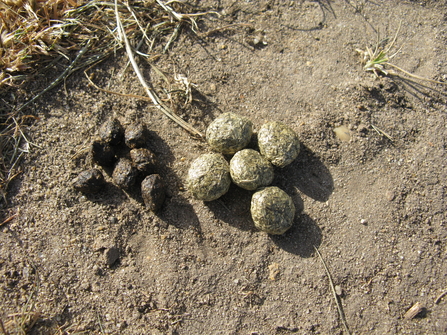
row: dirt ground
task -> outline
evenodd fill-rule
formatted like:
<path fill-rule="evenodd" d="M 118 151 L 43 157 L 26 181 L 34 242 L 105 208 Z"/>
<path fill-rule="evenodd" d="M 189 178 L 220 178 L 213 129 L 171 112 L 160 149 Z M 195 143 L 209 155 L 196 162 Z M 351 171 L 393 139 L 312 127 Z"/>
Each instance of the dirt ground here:
<path fill-rule="evenodd" d="M 216 10 L 222 17 L 210 15 L 198 21 L 200 30 L 204 32 L 229 24 L 251 24 L 256 30 L 237 25 L 201 38 L 185 29 L 169 51 L 155 65 L 171 77 L 181 72 L 195 85 L 192 104 L 176 112 L 203 133 L 210 122 L 223 112 L 235 112 L 250 118 L 256 129 L 271 119 L 287 123 L 298 133 L 303 147 L 295 163 L 275 171 L 274 184 L 289 193 L 298 209 L 292 229 L 282 236 L 270 236 L 255 229 L 249 213 L 251 193 L 234 187 L 222 198 L 207 204 L 193 199 L 184 186 L 189 165 L 199 154 L 210 152 L 206 144 L 192 137 L 153 108 L 149 102 L 104 93 L 89 85 L 83 73 L 76 73 L 25 112 L 39 117 L 26 131 L 32 144 L 22 164 L 24 173 L 9 187 L 9 207 L 4 217 L 16 216 L 0 228 L 0 318 L 8 326 L 26 316 L 37 319 L 30 334 L 346 334 L 322 263 L 313 247 L 318 247 L 333 277 L 351 334 L 447 334 L 447 297 L 438 297 L 447 290 L 446 166 L 447 126 L 447 86 L 364 72 L 358 50 L 374 45 L 379 37 L 393 37 L 401 23 L 393 63 L 419 76 L 447 81 L 447 1 L 347 1 L 306 1 L 224 0 L 198 2 L 199 8 Z M 80 171 L 93 167 L 87 152 L 102 123 L 114 116 L 125 126 L 140 120 L 150 128 L 149 146 L 158 156 L 160 173 L 168 185 L 168 196 L 158 216 L 147 210 L 139 198 L 130 196 L 111 183 L 111 176 L 105 173 L 108 184 L 100 194 L 86 196 L 73 190 L 72 181 Z M 145 95 L 123 51 L 88 72 L 98 86 L 117 92 Z M 52 74 L 33 83 L 17 100 L 22 103 L 48 85 L 64 67 L 62 63 Z M 147 80 L 161 88 L 162 81 L 145 61 L 139 61 Z M 350 141 L 340 141 L 332 129 L 343 125 L 350 129 Z M 425 308 L 412 320 L 403 316 L 418 301 Z M 110 250 L 118 249 L 119 259 L 108 267 L 106 254 Z"/>

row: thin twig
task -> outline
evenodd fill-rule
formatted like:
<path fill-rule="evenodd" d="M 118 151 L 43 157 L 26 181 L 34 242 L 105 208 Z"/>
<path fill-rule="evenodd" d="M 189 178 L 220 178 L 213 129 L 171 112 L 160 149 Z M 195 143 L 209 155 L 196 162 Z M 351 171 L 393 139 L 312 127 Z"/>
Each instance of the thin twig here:
<path fill-rule="evenodd" d="M 101 318 L 98 312 L 96 313 L 97 315 L 98 323 L 100 327 L 101 333 L 102 334 L 104 334 L 104 330 L 102 324 Z"/>
<path fill-rule="evenodd" d="M 6 219 L 2 222 L 0 223 L 0 227 L 13 220 L 17 215 L 18 214 L 15 214 Z"/>
<path fill-rule="evenodd" d="M 344 312 L 338 296 L 336 292 L 334 283 L 332 277 L 326 264 L 321 254 L 318 249 L 314 246 L 314 248 L 320 259 L 323 264 L 325 270 L 329 280 L 330 285 L 333 295 L 334 299 L 335 299 L 338 311 L 340 317 L 344 327 L 347 334 L 350 335 L 351 333 L 348 326 L 346 321 Z"/>
<path fill-rule="evenodd" d="M 176 26 L 170 37 L 163 50 L 163 53 L 166 53 L 170 47 L 172 43 L 176 40 L 180 32 L 181 26 L 182 28 L 182 21 L 180 21 Z"/>
<path fill-rule="evenodd" d="M 6 331 L 3 323 L 2 319 L 0 319 L 0 328 L 3 334 L 5 335 L 9 335 L 9 332 Z"/>
<path fill-rule="evenodd" d="M 437 84 L 446 85 L 447 85 L 447 82 L 443 82 L 427 78 L 419 76 L 415 74 L 409 72 L 393 64 L 388 62 L 387 65 L 391 66 L 409 76 L 410 77 L 414 78 L 419 80 L 426 81 Z M 389 73 L 399 76 L 395 71 L 392 71 Z"/>
<path fill-rule="evenodd" d="M 393 142 L 393 138 L 388 134 L 382 130 L 372 124 L 371 123 L 372 128 L 380 135 L 387 137 L 391 142 Z"/>
<path fill-rule="evenodd" d="M 447 295 L 447 291 L 442 292 L 440 295 L 439 294 L 435 301 L 435 304 L 439 304 L 442 298 Z"/>
<path fill-rule="evenodd" d="M 84 73 L 87 79 L 92 86 L 100 91 L 110 94 L 127 97 L 153 102 L 151 98 L 144 96 L 128 93 L 122 93 L 109 90 L 98 87 L 89 77 L 85 71 L 84 72 Z M 157 106 L 152 106 L 155 107 Z"/>
<path fill-rule="evenodd" d="M 157 4 L 161 6 L 170 16 L 178 21 L 182 21 L 186 19 L 189 19 L 191 23 L 191 27 L 194 33 L 198 30 L 197 22 L 196 24 L 194 17 L 198 17 L 203 16 L 209 14 L 215 14 L 220 17 L 220 14 L 214 11 L 210 11 L 201 13 L 187 14 L 179 13 L 175 11 L 169 6 L 169 2 L 165 3 L 164 3 L 160 0 L 156 0 Z"/>

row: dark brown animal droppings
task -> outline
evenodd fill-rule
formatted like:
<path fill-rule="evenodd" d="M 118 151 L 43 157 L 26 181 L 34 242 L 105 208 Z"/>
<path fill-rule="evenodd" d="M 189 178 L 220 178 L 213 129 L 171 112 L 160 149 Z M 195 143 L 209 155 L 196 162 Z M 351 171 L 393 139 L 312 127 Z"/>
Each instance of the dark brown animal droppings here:
<path fill-rule="evenodd" d="M 116 165 L 112 175 L 114 182 L 121 188 L 128 190 L 135 184 L 138 175 L 138 171 L 132 164 L 129 159 L 121 158 Z"/>
<path fill-rule="evenodd" d="M 87 170 L 82 172 L 77 176 L 73 182 L 73 187 L 78 191 L 85 193 L 96 193 L 102 190 L 105 184 L 104 178 L 101 172 L 97 169 Z"/>
<path fill-rule="evenodd" d="M 137 149 L 132 149 L 130 152 L 130 156 L 133 163 L 139 171 L 141 171 L 144 175 L 148 175 L 154 173 L 156 168 L 157 162 L 156 157 L 154 153 L 148 149 L 144 148 Z"/>
<path fill-rule="evenodd" d="M 111 119 L 109 120 L 103 124 L 99 131 L 99 135 L 102 141 L 109 144 L 113 146 L 115 146 L 121 143 L 124 137 L 124 129 L 120 123 L 117 119 Z"/>
<path fill-rule="evenodd" d="M 143 181 L 141 185 L 141 191 L 143 199 L 145 204 L 151 211 L 156 212 L 161 208 L 165 199 L 166 191 L 166 187 L 160 175 L 156 174 L 153 174 L 146 177 Z"/>
<path fill-rule="evenodd" d="M 146 130 L 144 125 L 140 123 L 129 125 L 125 132 L 125 142 L 128 147 L 132 149 L 134 148 L 138 148 L 143 147 L 146 145 Z"/>
<path fill-rule="evenodd" d="M 105 167 L 109 167 L 113 166 L 116 160 L 115 153 L 112 147 L 108 144 L 101 141 L 94 141 L 91 148 L 92 156 L 93 161 L 100 165 L 101 166 Z"/>

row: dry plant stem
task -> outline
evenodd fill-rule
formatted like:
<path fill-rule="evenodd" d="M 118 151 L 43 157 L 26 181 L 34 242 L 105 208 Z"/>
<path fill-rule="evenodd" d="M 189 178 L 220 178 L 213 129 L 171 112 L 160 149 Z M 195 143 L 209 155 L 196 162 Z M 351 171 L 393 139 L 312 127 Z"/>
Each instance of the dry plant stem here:
<path fill-rule="evenodd" d="M 171 45 L 177 38 L 180 32 L 180 30 L 182 26 L 182 22 L 179 22 L 175 28 L 164 48 L 163 53 L 166 53 Z"/>
<path fill-rule="evenodd" d="M 379 135 L 387 137 L 389 140 L 393 142 L 393 138 L 388 134 L 382 130 L 372 124 L 371 125 L 372 127 Z"/>
<path fill-rule="evenodd" d="M 17 215 L 18 214 L 15 214 L 6 219 L 2 222 L 0 223 L 0 227 L 13 220 Z"/>
<path fill-rule="evenodd" d="M 442 85 L 447 85 L 447 82 L 443 82 L 434 80 L 416 75 L 409 72 L 391 63 L 387 63 L 387 65 L 391 66 L 409 76 L 416 79 Z M 398 74 L 396 72 L 392 71 L 394 73 L 390 73 L 398 76 Z"/>
<path fill-rule="evenodd" d="M 2 320 L 0 318 L 0 329 L 2 332 L 2 334 L 7 335 L 8 335 L 10 334 L 6 331 Z"/>
<path fill-rule="evenodd" d="M 132 49 L 128 40 L 119 15 L 117 4 L 117 0 L 115 0 L 115 9 L 118 31 L 120 39 L 124 42 L 127 54 L 134 70 L 140 82 L 153 103 L 160 111 L 173 121 L 189 132 L 203 140 L 204 135 L 199 131 L 194 128 L 182 119 L 176 115 L 170 112 L 167 107 L 163 105 L 158 97 L 147 84 L 137 64 L 133 55 Z"/>
<path fill-rule="evenodd" d="M 332 277 L 326 264 L 321 254 L 318 249 L 314 246 L 314 248 L 320 259 L 323 264 L 324 268 L 329 280 L 334 299 L 335 299 L 338 311 L 339 314 L 344 327 L 347 334 L 351 335 L 351 333 L 348 326 L 346 321 L 344 312 L 335 289 L 335 285 L 334 285 Z"/>
<path fill-rule="evenodd" d="M 175 19 L 178 21 L 182 21 L 188 18 L 191 22 L 192 29 L 195 33 L 198 28 L 197 24 L 193 18 L 193 17 L 197 17 L 209 14 L 215 14 L 220 17 L 220 14 L 216 12 L 212 11 L 200 13 L 190 14 L 184 14 L 175 12 L 169 5 L 169 4 L 173 2 L 178 2 L 176 1 L 169 1 L 165 3 L 164 3 L 160 0 L 156 0 L 157 4 L 159 5 L 168 13 Z"/>
<path fill-rule="evenodd" d="M 435 304 L 439 304 L 443 297 L 447 295 L 447 291 L 442 292 L 437 298 L 436 297 Z"/>
<path fill-rule="evenodd" d="M 7 138 L 8 144 L 4 143 L 0 143 L 3 147 L 0 151 L 2 156 L 1 158 L 2 168 L 6 169 L 0 173 L 0 196 L 6 205 L 7 201 L 6 196 L 6 191 L 10 182 L 22 172 L 16 172 L 15 169 L 23 154 L 28 152 L 29 145 L 36 145 L 28 140 L 23 132 L 19 123 L 14 116 L 10 116 L 7 120 L 10 124 L 5 128 L 1 135 L 3 137 Z M 24 147 L 21 148 L 22 139 L 26 142 Z M 10 147 L 10 150 L 5 150 L 6 146 Z"/>
<path fill-rule="evenodd" d="M 102 334 L 104 334 L 104 330 L 102 324 L 101 318 L 98 312 L 96 313 L 97 315 L 98 323 L 100 327 L 101 333 Z"/>
<path fill-rule="evenodd" d="M 413 319 L 414 318 L 418 315 L 425 309 L 423 305 L 419 302 L 417 302 L 404 314 L 403 318 L 409 320 Z"/>

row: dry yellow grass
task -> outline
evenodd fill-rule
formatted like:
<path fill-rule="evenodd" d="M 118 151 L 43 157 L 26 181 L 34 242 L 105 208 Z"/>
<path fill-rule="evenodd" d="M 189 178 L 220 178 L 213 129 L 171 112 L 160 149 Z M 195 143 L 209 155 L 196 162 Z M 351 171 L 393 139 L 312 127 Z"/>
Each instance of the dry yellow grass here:
<path fill-rule="evenodd" d="M 0 6 L 0 88 L 5 85 L 18 86 L 29 78 L 29 74 L 36 72 L 41 66 L 59 56 L 69 59 L 72 51 L 81 49 L 87 41 L 93 42 L 89 50 L 94 50 L 84 57 L 90 60 L 89 64 L 107 54 L 111 47 L 117 48 L 121 47 L 113 33 L 116 28 L 116 21 L 113 1 L 83 0 L 2 0 Z M 144 36 L 147 43 L 153 46 L 164 36 L 177 37 L 180 21 L 188 21 L 192 28 L 197 28 L 193 17 L 203 14 L 190 13 L 185 15 L 181 12 L 194 10 L 189 4 L 178 2 L 171 2 L 168 7 L 167 2 L 153 0 L 120 2 L 118 6 L 126 33 L 129 37 Z M 170 37 L 168 42 L 172 42 Z"/>
<path fill-rule="evenodd" d="M 83 3 L 72 0 L 52 0 L 48 1 L 26 0 L 5 0 L 0 3 L 0 15 L 1 19 L 0 34 L 0 87 L 5 84 L 10 85 L 17 85 L 14 79 L 19 80 L 24 78 L 21 76 L 14 78 L 17 73 L 26 71 L 32 69 L 36 62 L 42 59 L 40 56 L 50 56 L 60 52 L 67 54 L 70 46 L 61 42 L 66 32 L 64 20 L 64 17 L 67 12 L 76 8 Z"/>

